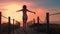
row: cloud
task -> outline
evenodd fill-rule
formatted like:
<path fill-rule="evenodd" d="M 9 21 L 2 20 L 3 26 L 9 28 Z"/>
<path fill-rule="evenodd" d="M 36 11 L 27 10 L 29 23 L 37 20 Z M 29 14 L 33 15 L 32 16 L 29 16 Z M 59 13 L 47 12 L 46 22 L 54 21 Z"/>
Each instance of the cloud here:
<path fill-rule="evenodd" d="M 32 3 L 30 2 L 36 3 L 36 7 L 45 8 L 60 8 L 60 0 L 0 0 L 0 3 L 4 3 L 13 2 L 29 2 Z"/>

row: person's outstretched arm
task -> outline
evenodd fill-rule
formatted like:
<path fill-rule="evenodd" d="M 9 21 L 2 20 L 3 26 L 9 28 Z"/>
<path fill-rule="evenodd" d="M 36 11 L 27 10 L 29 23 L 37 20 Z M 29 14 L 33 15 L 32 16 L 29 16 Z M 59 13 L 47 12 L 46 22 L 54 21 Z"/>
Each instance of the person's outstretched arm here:
<path fill-rule="evenodd" d="M 36 14 L 36 13 L 29 10 L 26 11 L 30 12 Z"/>
<path fill-rule="evenodd" d="M 22 9 L 17 11 L 16 12 L 24 11 Z"/>

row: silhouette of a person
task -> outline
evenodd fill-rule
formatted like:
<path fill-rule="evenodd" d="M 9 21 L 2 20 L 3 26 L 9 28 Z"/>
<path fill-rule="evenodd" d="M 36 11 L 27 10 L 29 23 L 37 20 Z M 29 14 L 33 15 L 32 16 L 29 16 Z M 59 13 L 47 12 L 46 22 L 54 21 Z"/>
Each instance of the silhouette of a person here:
<path fill-rule="evenodd" d="M 27 28 L 26 27 L 26 23 L 28 18 L 27 13 L 27 11 L 35 14 L 35 12 L 33 12 L 29 10 L 28 10 L 26 5 L 23 5 L 23 9 L 17 11 L 17 12 L 22 11 L 23 11 L 23 27 Z"/>

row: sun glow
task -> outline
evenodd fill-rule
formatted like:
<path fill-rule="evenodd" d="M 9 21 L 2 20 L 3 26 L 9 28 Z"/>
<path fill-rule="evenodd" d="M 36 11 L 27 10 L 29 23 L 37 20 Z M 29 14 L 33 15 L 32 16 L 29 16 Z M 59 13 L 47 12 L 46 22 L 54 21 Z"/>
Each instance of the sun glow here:
<path fill-rule="evenodd" d="M 21 9 L 22 7 L 20 5 L 12 4 L 10 5 L 8 5 L 4 7 L 6 10 L 7 8 L 7 10 L 3 12 L 3 15 L 7 17 L 9 17 L 10 15 L 11 19 L 14 19 L 18 21 L 22 21 L 22 12 L 16 12 L 16 11 Z"/>

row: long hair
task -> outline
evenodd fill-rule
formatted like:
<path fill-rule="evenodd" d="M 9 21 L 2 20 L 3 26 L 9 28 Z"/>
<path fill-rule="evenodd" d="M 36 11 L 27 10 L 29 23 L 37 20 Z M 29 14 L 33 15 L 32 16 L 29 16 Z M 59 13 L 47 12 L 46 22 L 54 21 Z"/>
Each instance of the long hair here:
<path fill-rule="evenodd" d="M 27 9 L 26 5 L 23 5 L 23 9 Z"/>

